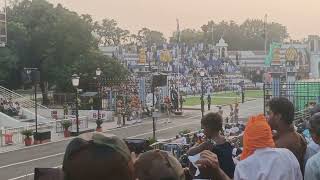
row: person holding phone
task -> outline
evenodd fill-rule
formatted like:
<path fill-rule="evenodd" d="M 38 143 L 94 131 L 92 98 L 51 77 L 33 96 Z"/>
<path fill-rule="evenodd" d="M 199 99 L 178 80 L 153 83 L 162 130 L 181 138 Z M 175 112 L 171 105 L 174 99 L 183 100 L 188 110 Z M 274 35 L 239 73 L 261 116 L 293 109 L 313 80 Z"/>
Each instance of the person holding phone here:
<path fill-rule="evenodd" d="M 201 120 L 201 125 L 204 130 L 204 133 L 206 137 L 206 141 L 199 145 L 190 149 L 187 154 L 190 156 L 193 156 L 202 152 L 203 151 L 208 150 L 212 152 L 218 156 L 219 161 L 221 169 L 231 178 L 233 178 L 235 169 L 235 165 L 233 160 L 233 156 L 232 154 L 233 148 L 231 145 L 222 134 L 222 130 L 223 122 L 222 116 L 218 113 L 207 113 Z M 203 178 L 207 178 L 205 177 L 200 177 Z"/>

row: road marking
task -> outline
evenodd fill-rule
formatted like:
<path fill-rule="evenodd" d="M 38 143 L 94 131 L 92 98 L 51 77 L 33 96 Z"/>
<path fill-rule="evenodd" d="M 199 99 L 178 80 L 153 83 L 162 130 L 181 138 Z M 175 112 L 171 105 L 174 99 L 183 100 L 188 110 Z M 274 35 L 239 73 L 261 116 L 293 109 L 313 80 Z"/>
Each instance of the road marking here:
<path fill-rule="evenodd" d="M 3 166 L 0 167 L 0 169 L 1 169 L 14 166 L 24 164 L 35 161 L 37 161 L 50 158 L 58 156 L 64 155 L 64 152 L 60 153 L 54 154 L 53 155 L 45 156 L 38 158 L 33 159 L 25 161 L 14 163 Z M 159 132 L 174 128 L 186 125 L 196 123 L 194 122 L 188 122 L 190 123 L 185 123 L 175 126 L 168 127 L 163 129 L 158 130 L 155 132 Z M 129 137 L 127 138 L 134 138 L 148 134 L 154 133 L 152 132 L 153 131 L 144 133 Z M 192 117 L 191 117 L 185 119 L 190 119 L 195 118 L 200 116 L 194 116 Z"/>
<path fill-rule="evenodd" d="M 39 158 L 26 161 L 15 163 L 8 165 L 0 167 L 0 169 L 17 165 L 24 164 L 30 162 L 36 161 L 53 157 L 61 155 L 65 154 L 63 153 L 65 152 L 61 153 L 60 153 L 52 155 Z M 175 128 L 187 125 L 197 123 L 195 122 L 189 122 L 187 123 L 183 123 L 179 125 L 173 126 L 168 127 L 163 129 L 158 130 L 155 132 L 160 132 L 165 131 L 169 129 Z M 8 180 L 15 180 L 30 176 L 34 175 L 34 173 L 30 173 L 25 175 L 10 179 Z M 147 123 L 130 126 L 125 127 L 116 129 L 108 130 L 111 131 L 121 129 L 126 129 L 130 127 L 134 127 L 140 125 L 149 124 L 153 123 L 151 122 Z M 153 133 L 153 131 L 149 132 L 144 133 L 129 137 L 127 138 L 135 138 L 141 136 L 142 136 Z M 199 117 L 201 117 L 201 115 L 195 115 L 197 116 L 193 116 L 185 119 L 191 119 Z M 245 110 L 255 109 L 259 107 L 253 106 L 255 107 L 248 108 Z M 60 166 L 54 167 L 52 168 L 58 168 L 63 166 L 61 164 Z M 163 121 L 166 119 L 162 119 L 159 121 L 157 122 Z"/>
<path fill-rule="evenodd" d="M 0 168 L 1 169 L 17 165 L 19 165 L 35 161 L 37 161 L 53 157 L 59 156 L 65 154 L 63 153 L 56 153 L 58 154 L 48 155 L 50 156 L 45 156 L 38 158 L 25 161 L 14 163 L 8 165 L 2 166 Z"/>
<path fill-rule="evenodd" d="M 31 173 L 17 177 L 9 179 L 7 180 L 15 180 L 23 178 L 34 175 L 34 173 Z M 52 167 L 53 168 L 61 168 L 62 166 L 63 165 L 58 165 L 60 166 Z"/>

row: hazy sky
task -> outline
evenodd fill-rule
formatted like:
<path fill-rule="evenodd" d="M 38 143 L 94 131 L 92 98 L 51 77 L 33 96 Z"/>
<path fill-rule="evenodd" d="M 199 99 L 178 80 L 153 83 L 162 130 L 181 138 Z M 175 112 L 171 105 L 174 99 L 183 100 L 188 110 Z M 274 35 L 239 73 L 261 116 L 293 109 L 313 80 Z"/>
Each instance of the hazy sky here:
<path fill-rule="evenodd" d="M 265 14 L 268 14 L 269 21 L 275 21 L 286 25 L 291 36 L 296 39 L 302 38 L 310 34 L 320 34 L 320 0 L 48 0 L 54 3 L 60 3 L 68 8 L 81 14 L 85 13 L 90 14 L 97 20 L 104 18 L 112 18 L 118 21 L 120 26 L 134 32 L 143 27 L 147 27 L 151 29 L 162 31 L 168 37 L 176 28 L 176 18 L 180 19 L 180 25 L 181 29 L 186 28 L 198 28 L 210 20 L 218 21 L 225 20 L 234 20 L 237 22 L 242 22 L 247 18 L 258 18 L 263 19 Z"/>

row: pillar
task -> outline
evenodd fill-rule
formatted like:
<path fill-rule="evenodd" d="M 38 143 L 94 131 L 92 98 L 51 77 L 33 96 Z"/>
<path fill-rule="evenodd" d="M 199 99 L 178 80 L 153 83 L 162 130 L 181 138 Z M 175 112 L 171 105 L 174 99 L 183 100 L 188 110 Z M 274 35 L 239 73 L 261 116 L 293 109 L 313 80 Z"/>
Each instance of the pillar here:
<path fill-rule="evenodd" d="M 280 77 L 281 73 L 276 72 L 272 72 L 271 74 L 272 82 L 272 96 L 275 97 L 279 97 L 280 95 Z"/>

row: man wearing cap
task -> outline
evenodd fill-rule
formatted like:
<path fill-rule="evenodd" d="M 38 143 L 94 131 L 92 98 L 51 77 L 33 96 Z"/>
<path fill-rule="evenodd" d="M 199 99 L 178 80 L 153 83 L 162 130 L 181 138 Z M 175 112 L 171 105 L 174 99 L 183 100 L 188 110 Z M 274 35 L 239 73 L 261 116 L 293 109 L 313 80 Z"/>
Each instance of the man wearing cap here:
<path fill-rule="evenodd" d="M 152 150 L 154 151 L 149 151 L 142 154 L 137 159 L 134 164 L 135 172 L 135 179 L 138 180 L 185 180 L 185 175 L 184 170 L 178 160 L 167 152 L 158 150 Z"/>
<path fill-rule="evenodd" d="M 315 144 L 310 143 L 307 150 L 307 155 L 309 155 L 310 159 L 307 160 L 307 162 L 305 170 L 305 180 L 319 180 L 320 178 L 320 150 L 319 146 L 320 142 L 320 113 L 315 113 L 311 118 L 309 124 L 310 122 L 311 137 L 312 135 L 313 143 Z"/>
<path fill-rule="evenodd" d="M 64 180 L 101 180 L 105 179 L 112 180 L 133 180 L 134 174 L 133 163 L 131 157 L 130 152 L 124 141 L 120 139 L 113 135 L 108 134 L 96 133 L 88 133 L 79 136 L 71 141 L 67 147 L 64 157 L 63 164 Z"/>

